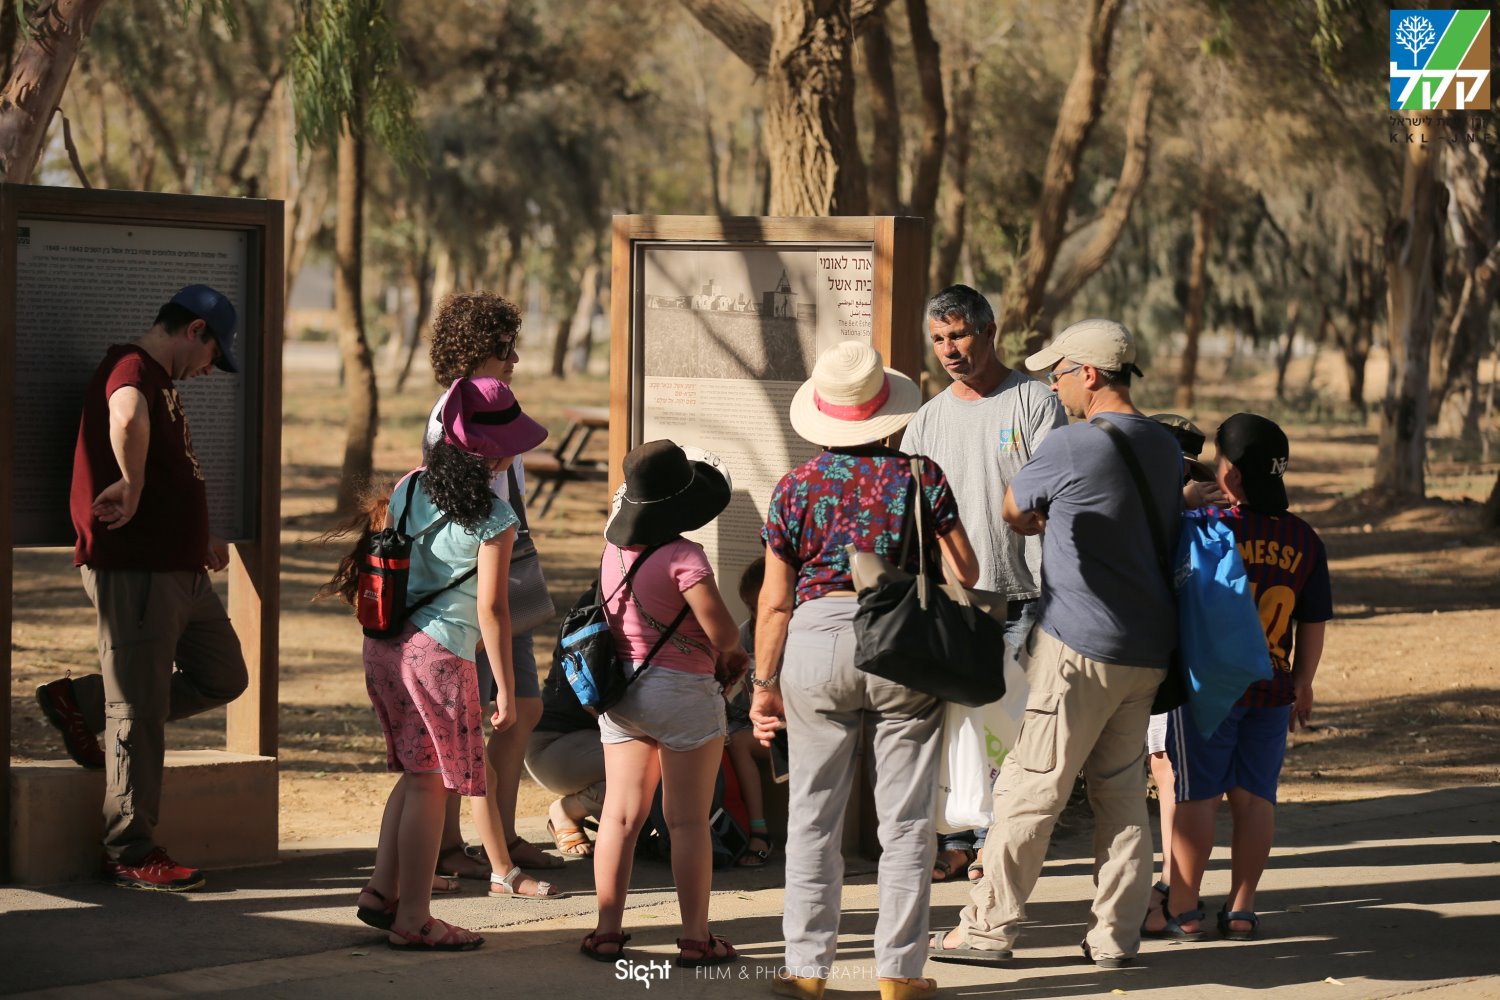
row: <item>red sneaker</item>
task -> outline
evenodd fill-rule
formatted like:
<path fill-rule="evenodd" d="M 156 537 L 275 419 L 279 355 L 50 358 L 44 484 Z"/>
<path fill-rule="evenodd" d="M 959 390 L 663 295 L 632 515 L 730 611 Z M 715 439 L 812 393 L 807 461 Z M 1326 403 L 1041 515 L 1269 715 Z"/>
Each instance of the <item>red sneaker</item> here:
<path fill-rule="evenodd" d="M 36 691 L 36 699 L 44 715 L 61 733 L 65 750 L 80 766 L 90 769 L 104 769 L 105 757 L 97 738 L 86 722 L 75 697 L 71 678 L 63 678 L 38 687 Z"/>
<path fill-rule="evenodd" d="M 187 891 L 203 886 L 206 880 L 201 871 L 177 864 L 167 854 L 163 848 L 157 846 L 137 866 L 105 859 L 102 876 L 104 881 L 123 887 L 173 892 Z"/>

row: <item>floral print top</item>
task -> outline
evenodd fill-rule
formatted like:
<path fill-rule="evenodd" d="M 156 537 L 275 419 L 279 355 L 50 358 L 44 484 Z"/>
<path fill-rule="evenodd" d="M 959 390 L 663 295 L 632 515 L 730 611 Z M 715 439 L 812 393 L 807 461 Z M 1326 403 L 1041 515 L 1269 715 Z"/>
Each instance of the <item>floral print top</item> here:
<path fill-rule="evenodd" d="M 898 560 L 911 489 L 910 458 L 878 444 L 851 448 L 827 449 L 785 475 L 775 488 L 762 537 L 773 554 L 798 570 L 794 602 L 795 606 L 839 590 L 852 590 L 846 544 Z M 927 535 L 929 572 L 940 579 L 941 565 L 935 539 L 950 533 L 958 523 L 956 502 L 942 469 L 929 459 L 925 461 L 921 484 L 928 503 L 923 517 Z M 912 544 L 905 569 L 918 571 L 918 548 Z"/>

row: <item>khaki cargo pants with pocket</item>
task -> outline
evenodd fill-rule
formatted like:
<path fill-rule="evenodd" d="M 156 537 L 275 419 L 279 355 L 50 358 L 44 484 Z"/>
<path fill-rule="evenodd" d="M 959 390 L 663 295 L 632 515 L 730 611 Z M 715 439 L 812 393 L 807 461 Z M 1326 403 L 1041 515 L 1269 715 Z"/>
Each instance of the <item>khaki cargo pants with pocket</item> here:
<path fill-rule="evenodd" d="M 1096 893 L 1085 936 L 1094 957 L 1134 957 L 1139 949 L 1141 924 L 1149 902 L 1153 855 L 1146 800 L 1144 741 L 1154 694 L 1165 674 L 1164 669 L 1103 663 L 1085 657 L 1039 627 L 1032 630 L 1022 660 L 1031 690 L 1016 747 L 1008 754 L 994 788 L 994 821 L 985 844 L 984 875 L 971 891 L 971 903 L 962 910 L 959 928 L 968 947 L 1000 951 L 1012 949 L 1025 914 L 1025 905 L 1040 874 L 1057 817 L 1069 799 L 1077 774 L 1083 770 L 1094 818 Z"/>
<path fill-rule="evenodd" d="M 158 572 L 127 570 L 96 570 L 80 566 L 84 586 L 98 613 L 97 639 L 102 673 L 76 678 L 73 689 L 86 721 L 95 732 L 101 732 L 106 764 L 104 849 L 110 860 L 139 864 L 153 848 L 161 798 L 165 722 L 186 718 L 228 703 L 246 689 L 248 677 L 240 643 L 206 572 Z"/>

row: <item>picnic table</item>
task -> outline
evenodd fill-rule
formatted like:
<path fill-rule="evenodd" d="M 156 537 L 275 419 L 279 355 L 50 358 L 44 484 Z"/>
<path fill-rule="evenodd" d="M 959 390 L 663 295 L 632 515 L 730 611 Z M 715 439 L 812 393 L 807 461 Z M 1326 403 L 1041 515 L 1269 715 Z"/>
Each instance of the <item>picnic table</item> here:
<path fill-rule="evenodd" d="M 534 502 L 538 502 L 537 517 L 545 517 L 565 485 L 574 481 L 605 481 L 607 477 L 607 459 L 589 451 L 588 447 L 597 431 L 608 431 L 609 413 L 608 407 L 566 407 L 562 413 L 569 422 L 556 447 L 528 452 L 522 459 L 528 480 L 537 484 L 531 491 Z"/>

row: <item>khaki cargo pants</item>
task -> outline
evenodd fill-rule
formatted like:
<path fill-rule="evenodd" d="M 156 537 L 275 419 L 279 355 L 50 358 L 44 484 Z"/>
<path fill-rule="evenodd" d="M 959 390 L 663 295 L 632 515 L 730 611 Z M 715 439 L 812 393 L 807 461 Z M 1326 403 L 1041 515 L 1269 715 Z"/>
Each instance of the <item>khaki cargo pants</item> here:
<path fill-rule="evenodd" d="M 983 878 L 976 883 L 958 924 L 965 943 L 974 948 L 1001 951 L 1012 949 L 1025 914 L 1025 905 L 1040 874 L 1056 820 L 1068 800 L 1078 773 L 1083 770 L 1094 818 L 1096 893 L 1085 936 L 1094 957 L 1134 957 L 1139 949 L 1141 924 L 1149 902 L 1153 853 L 1148 821 L 1143 753 L 1151 703 L 1166 670 L 1104 663 L 1084 657 L 1039 627 L 1032 630 L 1022 660 L 1031 689 L 1017 745 L 1005 759 L 994 789 L 994 820 L 985 845 Z"/>
<path fill-rule="evenodd" d="M 98 613 L 97 639 L 102 673 L 76 678 L 73 691 L 90 729 L 101 733 L 106 765 L 104 848 L 109 859 L 127 864 L 139 863 L 152 850 L 161 797 L 165 722 L 186 718 L 230 702 L 247 688 L 248 677 L 239 641 L 206 572 L 98 571 L 81 566 L 84 587 Z"/>

